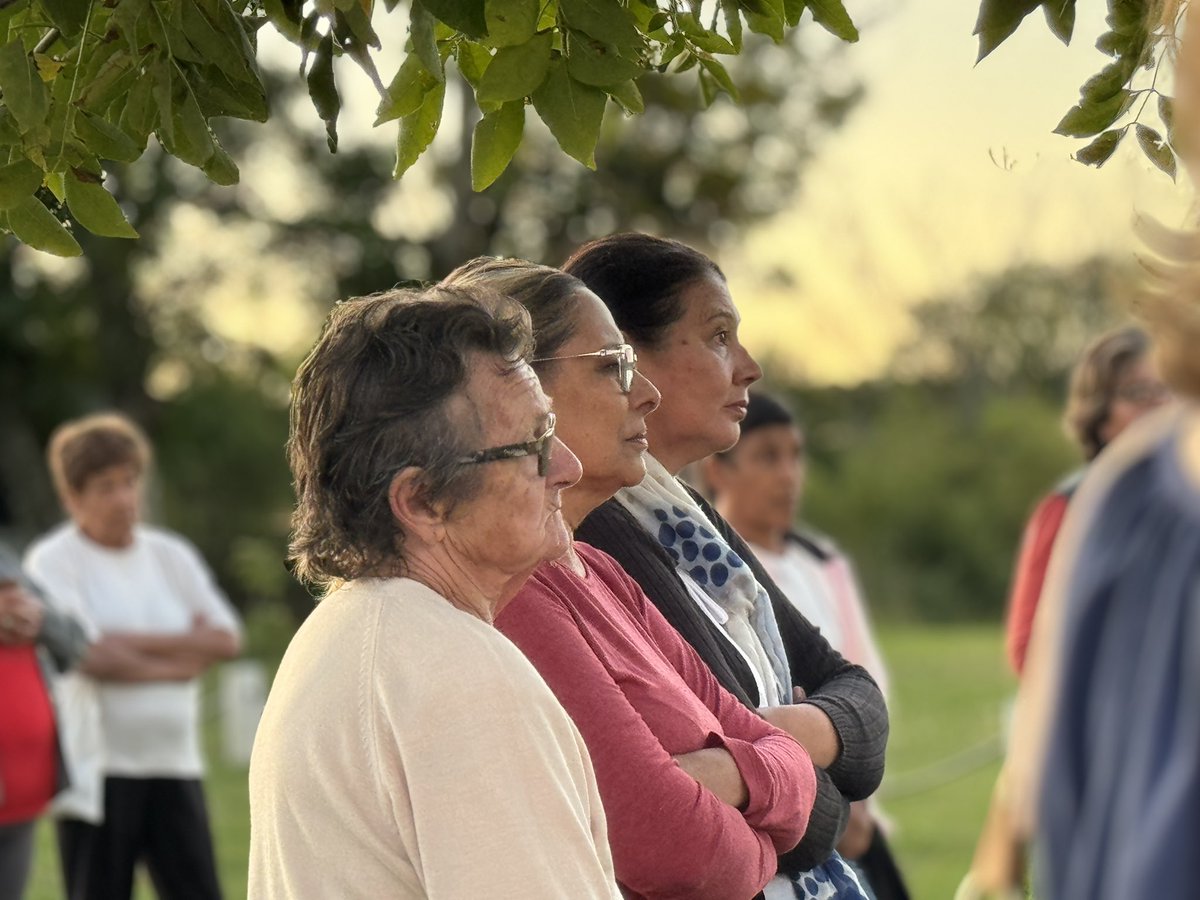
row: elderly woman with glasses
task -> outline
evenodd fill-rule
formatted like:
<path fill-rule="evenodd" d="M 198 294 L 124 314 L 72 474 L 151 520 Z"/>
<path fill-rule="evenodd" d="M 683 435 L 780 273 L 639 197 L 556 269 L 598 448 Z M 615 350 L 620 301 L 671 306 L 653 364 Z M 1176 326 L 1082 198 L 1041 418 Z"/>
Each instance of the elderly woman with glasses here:
<path fill-rule="evenodd" d="M 528 661 L 492 625 L 492 620 L 539 562 L 562 555 L 569 543 L 560 493 L 579 479 L 579 462 L 555 437 L 550 403 L 525 359 L 531 343 L 528 317 L 516 304 L 473 290 L 436 289 L 424 292 L 397 291 L 339 304 L 295 380 L 288 453 L 298 497 L 291 553 L 298 575 L 328 590 L 293 640 L 277 674 L 257 735 L 249 774 L 252 824 L 249 894 L 254 898 L 462 898 L 489 897 L 617 899 L 605 820 L 585 745 L 562 707 Z"/>
<path fill-rule="evenodd" d="M 721 687 L 700 658 L 610 556 L 578 541 L 562 557 L 540 565 L 496 623 L 530 659 L 580 728 L 592 758 L 608 822 L 617 879 L 627 898 L 688 898 L 692 900 L 749 900 L 775 876 L 778 853 L 792 848 L 803 838 L 816 790 L 816 774 L 807 752 L 799 743 L 752 712 Z M 583 479 L 563 495 L 563 515 L 572 528 L 621 488 L 643 479 L 648 445 L 646 419 L 659 406 L 659 390 L 635 370 L 636 358 L 602 302 L 579 281 L 559 271 L 518 260 L 476 259 L 452 273 L 443 284 L 494 289 L 520 301 L 533 318 L 536 349 L 532 364 L 556 408 L 558 433 L 583 463 Z"/>

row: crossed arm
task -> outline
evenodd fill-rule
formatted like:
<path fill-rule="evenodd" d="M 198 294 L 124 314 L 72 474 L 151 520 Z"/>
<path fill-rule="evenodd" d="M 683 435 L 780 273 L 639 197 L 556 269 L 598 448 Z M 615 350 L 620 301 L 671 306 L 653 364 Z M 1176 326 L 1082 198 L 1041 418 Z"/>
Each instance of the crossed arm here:
<path fill-rule="evenodd" d="M 151 634 L 120 632 L 105 633 L 90 645 L 80 664 L 80 669 L 86 674 L 103 681 L 132 682 L 189 680 L 199 675 L 214 663 L 235 657 L 240 650 L 240 640 L 234 632 L 209 625 L 203 617 L 196 616 L 189 631 L 172 634 Z"/>

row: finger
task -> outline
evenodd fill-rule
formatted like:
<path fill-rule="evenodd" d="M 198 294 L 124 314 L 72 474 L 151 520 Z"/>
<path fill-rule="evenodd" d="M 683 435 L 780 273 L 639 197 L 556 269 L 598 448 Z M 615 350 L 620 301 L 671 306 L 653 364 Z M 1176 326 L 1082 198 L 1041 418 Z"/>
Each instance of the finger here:
<path fill-rule="evenodd" d="M 799 686 L 795 686 L 793 689 L 793 698 L 795 703 L 803 702 L 807 697 L 805 690 Z"/>

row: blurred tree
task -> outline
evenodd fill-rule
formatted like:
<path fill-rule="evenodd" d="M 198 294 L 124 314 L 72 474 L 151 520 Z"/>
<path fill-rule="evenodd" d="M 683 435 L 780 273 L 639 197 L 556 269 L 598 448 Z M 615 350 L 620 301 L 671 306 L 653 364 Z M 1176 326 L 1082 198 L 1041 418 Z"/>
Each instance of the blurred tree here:
<path fill-rule="evenodd" d="M 779 46 L 762 40 L 738 63 L 744 103 L 738 107 L 721 99 L 703 116 L 678 79 L 643 78 L 644 91 L 657 100 L 635 123 L 607 122 L 597 153 L 605 164 L 594 174 L 561 156 L 550 133 L 532 128 L 508 172 L 484 193 L 473 193 L 464 163 L 474 122 L 469 107 L 461 103 L 461 128 L 447 130 L 428 156 L 399 184 L 390 179 L 391 149 L 366 139 L 346 140 L 334 157 L 312 133 L 291 75 L 267 69 L 263 75 L 284 111 L 261 128 L 225 127 L 220 137 L 251 175 L 235 188 L 218 188 L 152 146 L 139 166 L 114 167 L 111 182 L 129 220 L 144 237 L 134 243 L 78 234 L 87 251 L 77 260 L 56 261 L 11 243 L 0 252 L 0 277 L 13 285 L 11 301 L 0 304 L 0 389 L 4 428 L 0 428 L 0 527 L 23 540 L 59 517 L 39 450 L 58 421 L 102 407 L 121 407 L 144 423 L 158 446 L 161 477 L 155 494 L 163 519 L 198 543 L 239 605 L 283 597 L 302 609 L 309 605 L 282 569 L 291 493 L 283 457 L 288 380 L 327 306 L 336 298 L 373 292 L 400 282 L 436 278 L 473 255 L 512 252 L 556 263 L 579 241 L 620 227 L 663 231 L 707 246 L 735 239 L 740 225 L 768 216 L 793 197 L 813 148 L 853 110 L 862 89 L 840 79 L 832 55 L 793 38 Z M 240 329 L 228 327 L 235 314 L 250 321 Z"/>

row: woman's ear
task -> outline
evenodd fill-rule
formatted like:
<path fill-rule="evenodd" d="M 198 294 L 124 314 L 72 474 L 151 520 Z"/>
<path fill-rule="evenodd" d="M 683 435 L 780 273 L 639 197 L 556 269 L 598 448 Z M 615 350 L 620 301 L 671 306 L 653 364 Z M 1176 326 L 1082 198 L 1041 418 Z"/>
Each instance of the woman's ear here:
<path fill-rule="evenodd" d="M 393 477 L 388 489 L 388 501 L 392 513 L 406 535 L 414 536 L 426 543 L 435 543 L 443 538 L 446 513 L 441 504 L 430 503 L 423 470 L 419 467 L 411 466 L 403 469 Z"/>

